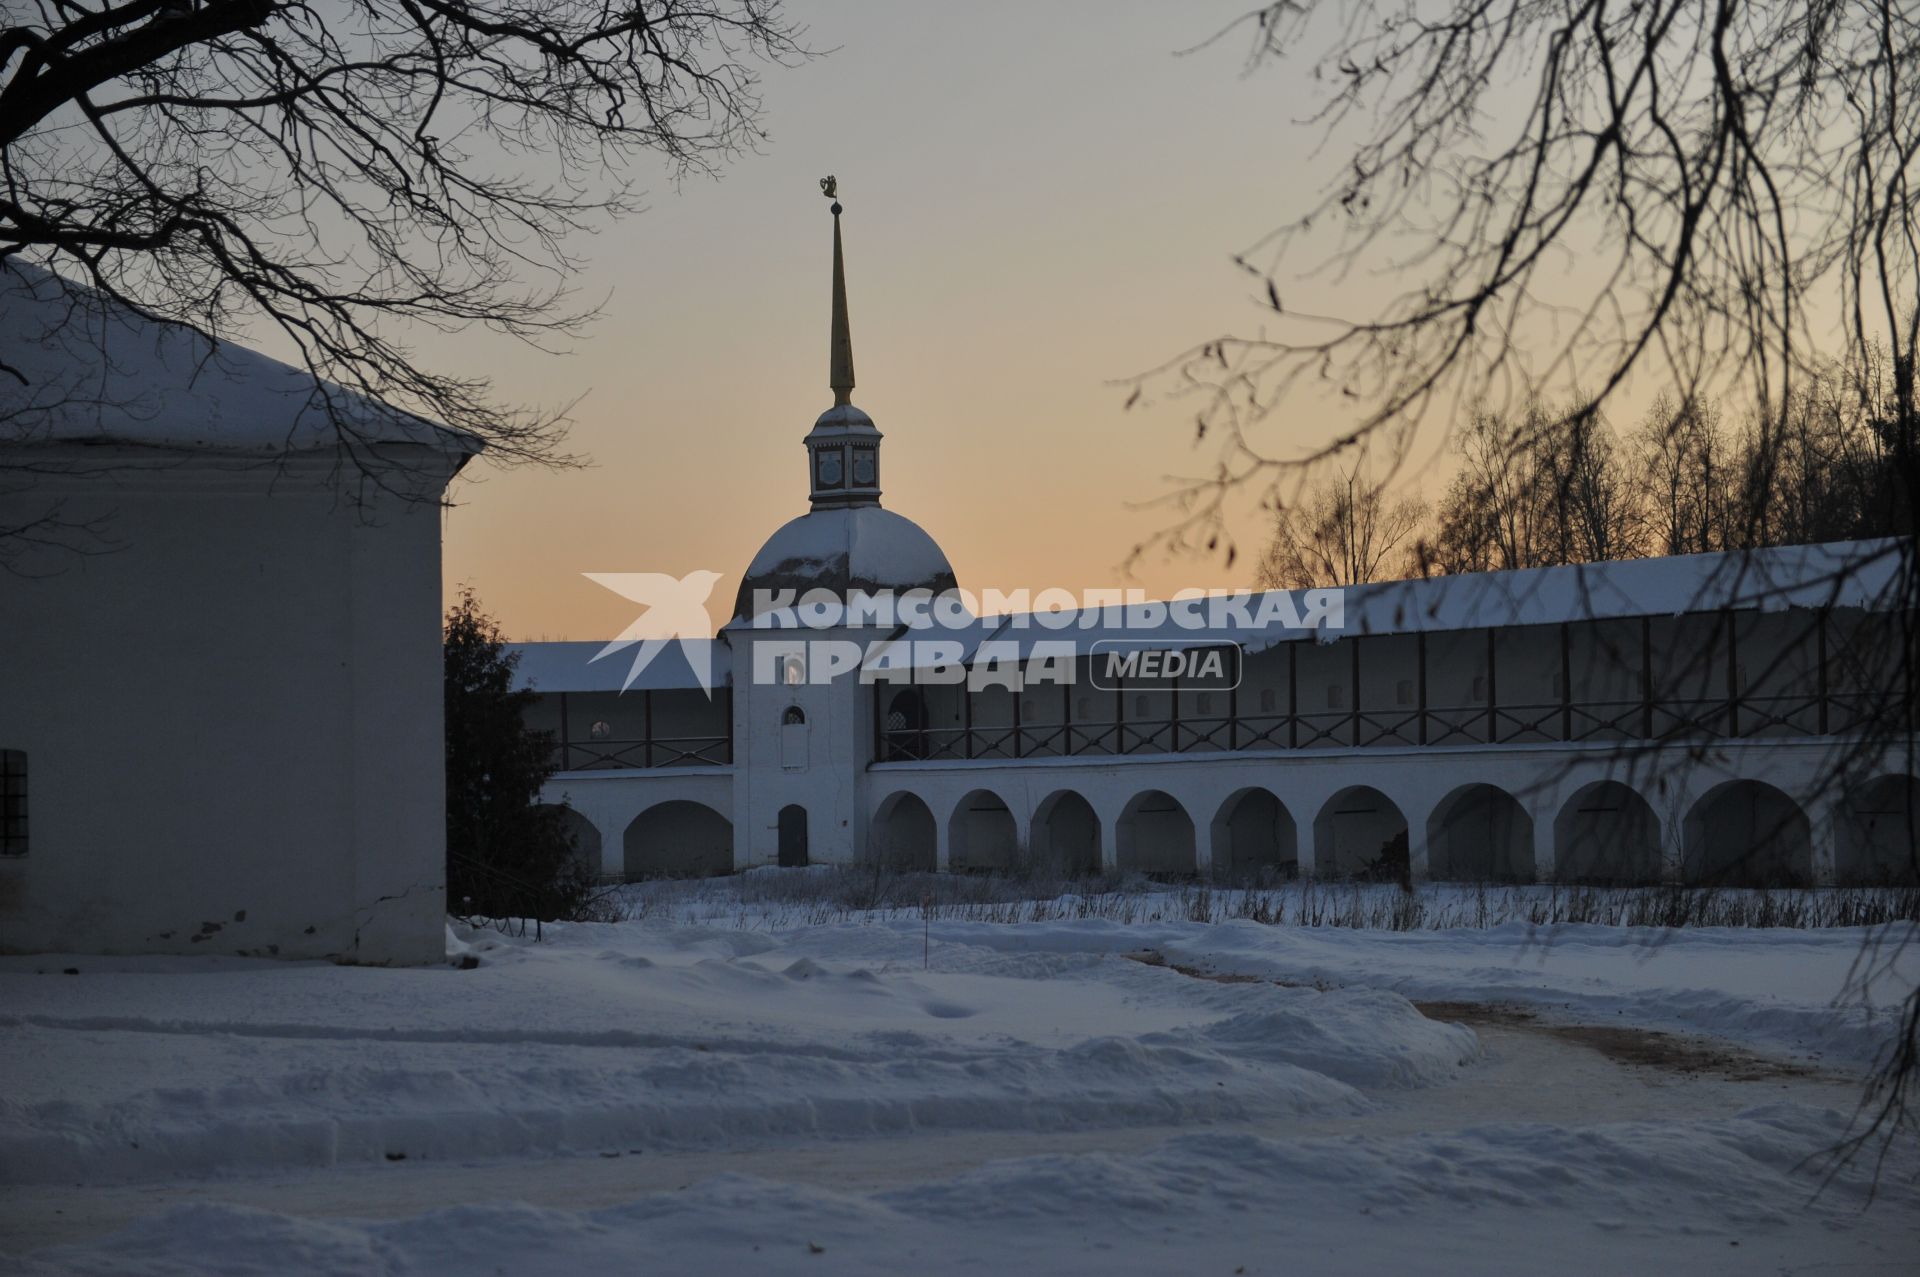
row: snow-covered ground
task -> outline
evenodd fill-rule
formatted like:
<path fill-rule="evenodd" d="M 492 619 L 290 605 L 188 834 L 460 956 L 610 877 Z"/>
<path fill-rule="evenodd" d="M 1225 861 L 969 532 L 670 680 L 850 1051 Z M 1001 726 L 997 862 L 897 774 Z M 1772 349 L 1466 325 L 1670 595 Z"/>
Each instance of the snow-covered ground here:
<path fill-rule="evenodd" d="M 1631 1263 L 1735 1271 L 1841 1262 L 1852 1272 L 1909 1272 L 1920 1230 L 1915 1149 L 1897 1147 L 1870 1208 L 1860 1209 L 1864 1167 L 1848 1169 L 1820 1196 L 1820 1154 L 1845 1132 L 1862 1076 L 1893 1029 L 1889 1011 L 1920 976 L 1911 926 L 1881 935 L 1881 962 L 1863 974 L 1861 929 L 1640 931 L 1589 926 L 1400 932 L 1068 917 L 1015 924 L 916 918 L 904 911 L 766 931 L 747 909 L 694 926 L 673 918 L 549 927 L 544 944 L 462 929 L 452 947 L 480 965 L 393 971 L 215 958 L 0 958 L 0 1266 L 26 1272 L 187 1272 L 748 1271 L 1046 1270 L 1100 1272 L 1467 1271 L 1616 1270 Z M 1711 1035 L 1716 1056 L 1674 1054 L 1681 1065 L 1621 1061 L 1550 1029 L 1563 1023 Z M 1419 1009 L 1410 1000 L 1528 1008 L 1534 1019 L 1458 1007 Z"/>

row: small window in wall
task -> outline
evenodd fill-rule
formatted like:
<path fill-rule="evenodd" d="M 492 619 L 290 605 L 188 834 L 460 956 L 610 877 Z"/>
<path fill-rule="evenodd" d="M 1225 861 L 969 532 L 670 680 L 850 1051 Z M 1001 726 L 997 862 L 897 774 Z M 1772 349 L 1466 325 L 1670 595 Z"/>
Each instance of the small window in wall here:
<path fill-rule="evenodd" d="M 1081 697 L 1077 699 L 1075 715 L 1084 722 L 1090 717 L 1090 705 L 1089 700 L 1085 697 Z"/>
<path fill-rule="evenodd" d="M 805 771 L 809 762 L 809 749 L 807 721 L 804 711 L 798 705 L 790 705 L 782 712 L 781 747 L 781 761 L 783 769 L 789 771 Z"/>
<path fill-rule="evenodd" d="M 1261 690 L 1259 701 L 1261 712 L 1266 713 L 1272 713 L 1276 711 L 1277 699 L 1275 689 L 1267 688 Z"/>
<path fill-rule="evenodd" d="M 25 856 L 28 848 L 27 755 L 23 750 L 0 750 L 0 856 Z"/>
<path fill-rule="evenodd" d="M 1149 701 L 1147 696 L 1139 694 L 1136 698 L 1135 711 L 1136 717 L 1143 720 L 1149 716 Z"/>
<path fill-rule="evenodd" d="M 1472 680 L 1470 694 L 1470 699 L 1477 702 L 1484 702 L 1487 698 L 1487 681 L 1484 675 L 1475 675 Z"/>
<path fill-rule="evenodd" d="M 804 657 L 798 654 L 791 654 L 782 658 L 782 680 L 785 685 L 794 686 L 803 684 L 806 679 L 806 669 Z"/>
<path fill-rule="evenodd" d="M 1330 684 L 1327 688 L 1327 708 L 1334 710 L 1344 709 L 1346 698 L 1345 694 L 1346 690 L 1344 686 L 1337 684 Z"/>
<path fill-rule="evenodd" d="M 1409 706 L 1413 704 L 1414 696 L 1414 687 L 1413 680 L 1407 679 L 1401 679 L 1396 682 L 1396 705 L 1401 706 Z"/>

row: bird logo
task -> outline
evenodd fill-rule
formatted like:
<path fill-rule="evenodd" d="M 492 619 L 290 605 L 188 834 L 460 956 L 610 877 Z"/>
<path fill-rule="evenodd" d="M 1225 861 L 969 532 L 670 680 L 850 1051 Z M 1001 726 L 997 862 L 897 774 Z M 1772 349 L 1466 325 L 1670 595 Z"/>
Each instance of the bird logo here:
<path fill-rule="evenodd" d="M 621 690 L 628 690 L 653 660 L 671 644 L 678 643 L 683 657 L 702 690 L 712 698 L 711 645 L 707 642 L 711 624 L 705 605 L 722 573 L 699 569 L 679 578 L 661 573 L 583 573 L 588 579 L 644 607 L 642 613 L 617 637 L 605 645 L 588 663 L 595 662 L 639 643 Z"/>

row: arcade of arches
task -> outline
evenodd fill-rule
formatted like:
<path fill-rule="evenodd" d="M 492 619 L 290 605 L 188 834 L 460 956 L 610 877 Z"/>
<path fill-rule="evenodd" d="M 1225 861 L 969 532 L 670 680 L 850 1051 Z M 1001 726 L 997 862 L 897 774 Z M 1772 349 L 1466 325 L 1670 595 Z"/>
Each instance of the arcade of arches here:
<path fill-rule="evenodd" d="M 1214 811 L 1194 811 L 1166 789 L 1142 788 L 1104 818 L 1088 795 L 1071 788 L 1054 789 L 1035 804 L 1026 827 L 1008 801 L 989 787 L 972 790 L 945 812 L 909 789 L 887 795 L 869 825 L 871 855 L 895 869 L 933 870 L 939 862 L 939 823 L 947 822 L 947 867 L 957 871 L 1031 870 L 1066 877 L 1094 874 L 1105 868 L 1163 878 L 1193 876 L 1210 857 L 1212 877 L 1232 883 L 1270 882 L 1296 876 L 1309 864 L 1320 878 L 1397 880 L 1408 872 L 1408 815 L 1380 789 L 1358 785 L 1339 791 L 1313 812 L 1295 812 L 1276 791 L 1253 785 L 1234 792 Z M 1573 792 L 1553 811 L 1540 815 L 1551 851 L 1551 879 L 1562 883 L 1613 886 L 1678 882 L 1707 886 L 1797 885 L 1815 881 L 1813 827 L 1807 813 L 1785 793 L 1760 781 L 1734 780 L 1706 792 L 1662 834 L 1662 821 L 1641 791 L 1620 781 L 1596 781 Z M 1529 883 L 1549 872 L 1536 858 L 1536 819 L 1515 795 L 1493 784 L 1470 784 L 1443 796 L 1424 821 L 1428 877 L 1435 881 Z M 1834 880 L 1842 885 L 1915 883 L 1914 831 L 1920 818 L 1920 781 L 1889 775 L 1852 790 L 1834 818 Z"/>

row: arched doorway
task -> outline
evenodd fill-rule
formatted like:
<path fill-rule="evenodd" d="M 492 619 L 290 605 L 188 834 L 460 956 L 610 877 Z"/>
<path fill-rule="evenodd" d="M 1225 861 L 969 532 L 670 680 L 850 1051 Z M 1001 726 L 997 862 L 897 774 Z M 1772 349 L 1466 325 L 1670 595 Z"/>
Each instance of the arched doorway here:
<path fill-rule="evenodd" d="M 1017 852 L 1017 824 L 1007 804 L 989 790 L 976 790 L 963 797 L 954 810 L 949 826 L 949 868 L 955 870 L 1007 872 L 1013 868 Z"/>
<path fill-rule="evenodd" d="M 1408 873 L 1408 826 L 1398 806 L 1379 791 L 1368 786 L 1353 786 L 1337 793 L 1323 805 L 1314 822 L 1315 872 L 1316 876 L 1401 881 Z"/>
<path fill-rule="evenodd" d="M 1920 787 L 1920 781 L 1905 775 L 1884 776 L 1849 791 L 1836 829 L 1835 880 L 1842 885 L 1920 885 Z"/>
<path fill-rule="evenodd" d="M 937 830 L 934 816 L 925 801 L 911 791 L 899 791 L 887 797 L 876 811 L 869 828 L 869 854 L 880 865 L 899 872 L 933 872 L 937 867 Z"/>
<path fill-rule="evenodd" d="M 1293 818 L 1279 798 L 1264 788 L 1252 787 L 1229 796 L 1212 823 L 1213 876 L 1226 882 L 1245 882 L 1278 877 L 1294 878 L 1298 871 L 1297 828 Z"/>
<path fill-rule="evenodd" d="M 1554 822 L 1555 877 L 1558 882 L 1603 885 L 1637 885 L 1658 883 L 1662 877 L 1662 853 L 1658 818 L 1649 803 L 1634 789 L 1617 781 L 1598 781 L 1581 788 L 1564 804 Z"/>
<path fill-rule="evenodd" d="M 1428 822 L 1429 877 L 1442 881 L 1530 883 L 1534 878 L 1533 821 L 1516 800 L 1504 790 L 1488 784 L 1471 784 L 1457 789 L 1439 803 Z"/>
<path fill-rule="evenodd" d="M 780 810 L 777 820 L 777 864 L 782 867 L 803 867 L 809 864 L 808 821 L 806 809 L 798 804 L 790 804 Z"/>
<path fill-rule="evenodd" d="M 1689 884 L 1719 886 L 1762 887 L 1810 885 L 1811 879 L 1811 844 L 1809 822 L 1798 804 L 1775 787 L 1748 779 L 1720 784 L 1697 801 L 1685 821 L 1683 875 Z"/>
<path fill-rule="evenodd" d="M 1120 870 L 1169 877 L 1192 876 L 1196 871 L 1194 825 L 1184 807 L 1165 791 L 1149 790 L 1134 797 L 1123 811 L 1116 828 L 1116 860 Z"/>
<path fill-rule="evenodd" d="M 643 810 L 626 828 L 623 838 L 623 865 L 626 878 L 718 876 L 733 872 L 733 831 L 730 821 L 706 805 L 688 800 L 669 800 Z"/>
<path fill-rule="evenodd" d="M 1031 853 L 1036 874 L 1069 878 L 1095 875 L 1101 871 L 1101 833 L 1098 817 L 1090 803 L 1076 791 L 1062 790 L 1049 795 L 1036 809 L 1031 836 Z"/>

